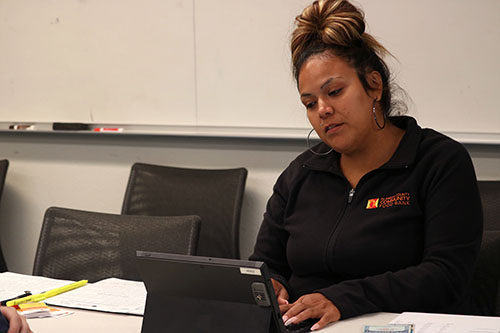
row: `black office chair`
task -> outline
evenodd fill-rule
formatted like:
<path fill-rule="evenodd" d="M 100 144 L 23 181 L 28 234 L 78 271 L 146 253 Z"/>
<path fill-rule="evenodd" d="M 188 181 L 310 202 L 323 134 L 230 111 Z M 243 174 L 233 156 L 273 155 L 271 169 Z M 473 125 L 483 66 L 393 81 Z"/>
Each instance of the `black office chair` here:
<path fill-rule="evenodd" d="M 5 160 L 0 160 L 0 200 L 2 194 L 6 176 L 9 164 L 9 160 L 3 159 Z M 4 259 L 3 252 L 1 248 L 1 243 L 0 245 L 0 272 L 4 272 L 7 271 L 7 267 L 6 263 Z"/>
<path fill-rule="evenodd" d="M 136 163 L 132 166 L 121 214 L 160 216 L 167 215 L 199 215 L 202 221 L 198 249 L 198 255 L 205 256 L 231 258 L 239 259 L 239 235 L 240 215 L 247 173 L 246 168 L 226 169 L 194 169 L 163 166 L 140 163 Z"/>
<path fill-rule="evenodd" d="M 92 282 L 112 277 L 134 280 L 141 280 L 140 276 L 136 267 L 136 250 L 195 255 L 197 246 L 200 227 L 200 218 L 196 216 L 166 216 L 162 217 L 140 216 L 110 214 L 55 207 L 46 210 L 34 263 L 33 274 L 53 278 L 76 280 L 86 279 Z"/>
<path fill-rule="evenodd" d="M 478 181 L 479 190 L 483 207 L 484 227 L 483 238 L 478 259 L 473 277 L 470 293 L 470 299 L 464 314 L 491 316 L 500 316 L 500 181 Z"/>

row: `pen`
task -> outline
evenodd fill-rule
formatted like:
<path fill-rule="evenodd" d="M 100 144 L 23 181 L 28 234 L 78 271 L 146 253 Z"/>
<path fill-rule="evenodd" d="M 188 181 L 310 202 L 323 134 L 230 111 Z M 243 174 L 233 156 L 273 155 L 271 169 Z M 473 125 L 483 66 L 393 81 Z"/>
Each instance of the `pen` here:
<path fill-rule="evenodd" d="M 25 291 L 24 293 L 15 297 L 4 300 L 0 302 L 1 305 L 5 306 L 7 302 L 13 300 L 23 298 L 32 295 L 30 291 Z"/>
<path fill-rule="evenodd" d="M 82 280 L 60 287 L 49 290 L 42 293 L 28 296 L 16 299 L 11 300 L 6 302 L 6 306 L 13 306 L 24 303 L 31 302 L 38 302 L 46 299 L 60 294 L 80 287 L 86 284 L 89 280 Z"/>

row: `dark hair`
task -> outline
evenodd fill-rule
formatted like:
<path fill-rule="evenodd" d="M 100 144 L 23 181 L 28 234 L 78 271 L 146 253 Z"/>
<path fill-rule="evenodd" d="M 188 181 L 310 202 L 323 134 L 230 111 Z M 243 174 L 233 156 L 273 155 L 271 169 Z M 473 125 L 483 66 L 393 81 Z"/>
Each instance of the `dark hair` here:
<path fill-rule="evenodd" d="M 343 59 L 355 69 L 363 87 L 367 91 L 373 88 L 365 78 L 369 72 L 376 71 L 381 75 L 382 83 L 382 95 L 379 102 L 384 113 L 388 116 L 397 104 L 401 102 L 393 103 L 392 98 L 392 87 L 400 88 L 391 83 L 390 69 L 382 58 L 385 54 L 390 54 L 378 41 L 365 31 L 364 13 L 346 0 L 317 0 L 303 10 L 302 14 L 296 17 L 296 27 L 292 34 L 291 47 L 293 71 L 297 83 L 300 70 L 305 61 L 312 55 L 328 52 Z"/>

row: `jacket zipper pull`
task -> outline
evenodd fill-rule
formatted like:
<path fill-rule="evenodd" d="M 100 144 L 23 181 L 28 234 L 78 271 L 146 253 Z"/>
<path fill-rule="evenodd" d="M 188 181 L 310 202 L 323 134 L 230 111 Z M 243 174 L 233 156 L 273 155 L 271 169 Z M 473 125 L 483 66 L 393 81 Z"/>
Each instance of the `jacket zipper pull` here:
<path fill-rule="evenodd" d="M 352 202 L 354 194 L 355 194 L 355 189 L 353 188 L 351 188 L 349 192 L 348 200 L 348 204 L 350 204 Z"/>

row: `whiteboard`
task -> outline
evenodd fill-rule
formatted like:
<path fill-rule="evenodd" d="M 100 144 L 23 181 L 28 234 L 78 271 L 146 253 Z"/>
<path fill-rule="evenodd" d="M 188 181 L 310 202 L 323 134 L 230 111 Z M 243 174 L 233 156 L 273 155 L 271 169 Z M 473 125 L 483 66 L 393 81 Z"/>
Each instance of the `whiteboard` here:
<path fill-rule="evenodd" d="M 207 133 L 226 135 L 270 133 L 275 137 L 303 136 L 309 126 L 291 74 L 289 44 L 294 18 L 309 1 L 297 0 L 0 0 L 0 44 L 5 51 L 0 52 L 0 122 L 81 122 L 93 124 L 122 124 L 141 132 L 153 128 L 155 133 L 183 131 L 188 134 Z M 500 84 L 500 0 L 467 1 L 463 0 L 360 0 L 355 2 L 364 9 L 369 31 L 393 53 L 397 60 L 388 59 L 397 81 L 408 93 L 410 113 L 425 127 L 431 127 L 468 142 L 478 142 L 486 138 L 500 143 L 500 115 L 494 95 Z"/>
<path fill-rule="evenodd" d="M 131 124 L 169 124 L 196 125 L 193 26 L 193 7 L 191 1 L 155 0 L 0 0 L 0 44 L 5 52 L 0 53 L 0 111 L 2 120 L 44 122 L 124 123 Z"/>

